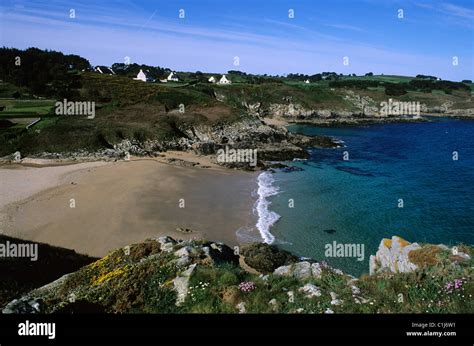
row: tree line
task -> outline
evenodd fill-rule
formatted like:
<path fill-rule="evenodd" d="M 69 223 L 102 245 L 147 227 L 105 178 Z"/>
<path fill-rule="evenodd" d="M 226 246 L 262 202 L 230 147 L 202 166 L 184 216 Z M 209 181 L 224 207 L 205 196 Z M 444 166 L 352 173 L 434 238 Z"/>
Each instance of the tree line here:
<path fill-rule="evenodd" d="M 11 83 L 17 86 L 28 88 L 34 95 L 65 97 L 73 98 L 80 86 L 80 82 L 79 71 L 86 70 L 91 70 L 91 66 L 88 60 L 77 55 L 66 55 L 60 52 L 30 48 L 24 50 L 2 47 L 0 50 L 0 79 L 5 82 Z"/>
<path fill-rule="evenodd" d="M 447 94 L 451 94 L 453 91 L 458 90 L 470 91 L 470 87 L 462 82 L 441 81 L 433 79 L 413 79 L 406 83 L 400 82 L 400 83 L 372 80 L 338 80 L 329 82 L 329 86 L 333 88 L 341 88 L 364 89 L 371 87 L 385 87 L 385 94 L 391 96 L 400 96 L 405 94 L 409 91 L 420 91 L 430 93 L 434 90 L 439 90 L 443 91 Z"/>

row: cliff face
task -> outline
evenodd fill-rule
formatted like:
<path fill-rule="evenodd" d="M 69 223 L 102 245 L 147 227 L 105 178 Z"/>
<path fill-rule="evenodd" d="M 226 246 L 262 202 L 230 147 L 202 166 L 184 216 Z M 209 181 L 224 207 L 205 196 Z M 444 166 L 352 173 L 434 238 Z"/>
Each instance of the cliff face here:
<path fill-rule="evenodd" d="M 397 313 L 401 312 L 426 313 L 446 313 L 474 312 L 472 295 L 474 291 L 471 252 L 473 248 L 465 246 L 450 249 L 444 246 L 411 244 L 398 237 L 383 240 L 377 253 L 371 260 L 371 274 L 356 278 L 330 266 L 323 261 L 304 260 L 268 244 L 252 244 L 240 249 L 232 249 L 224 244 L 204 241 L 177 241 L 168 237 L 162 237 L 116 250 L 105 257 L 59 279 L 12 301 L 4 307 L 3 313 L 107 312 L 114 313 L 303 313 Z"/>
<path fill-rule="evenodd" d="M 420 114 L 462 117 L 474 117 L 474 105 L 470 98 L 464 99 L 445 95 L 442 100 L 417 95 L 411 98 L 387 96 L 375 93 L 370 96 L 358 93 L 351 90 L 345 90 L 338 93 L 339 100 L 337 104 L 317 103 L 310 105 L 291 97 L 282 98 L 281 102 L 267 103 L 257 102 L 253 103 L 241 102 L 250 115 L 280 119 L 290 122 L 305 122 L 319 124 L 344 123 L 353 124 L 369 122 L 407 121 L 414 118 L 414 114 L 405 115 L 385 114 L 382 110 L 381 102 L 387 102 L 390 98 L 394 101 L 419 102 L 419 108 Z"/>

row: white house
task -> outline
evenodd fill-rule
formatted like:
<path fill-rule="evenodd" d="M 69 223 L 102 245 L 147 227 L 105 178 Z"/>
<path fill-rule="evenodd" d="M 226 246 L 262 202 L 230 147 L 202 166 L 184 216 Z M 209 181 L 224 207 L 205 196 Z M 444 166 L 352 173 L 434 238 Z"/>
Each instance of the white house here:
<path fill-rule="evenodd" d="M 109 67 L 105 67 L 105 70 L 102 70 L 98 65 L 95 69 L 95 71 L 100 73 L 101 74 L 106 74 L 113 75 L 116 73 Z"/>
<path fill-rule="evenodd" d="M 307 80 L 306 79 L 304 83 L 309 84 L 310 82 L 308 79 Z"/>
<path fill-rule="evenodd" d="M 175 72 L 171 72 L 167 78 L 167 81 L 175 81 L 175 82 L 179 81 L 178 77 L 173 73 Z"/>
<path fill-rule="evenodd" d="M 216 78 L 213 76 L 211 76 L 208 80 L 208 82 L 212 83 L 216 83 Z"/>
<path fill-rule="evenodd" d="M 232 82 L 226 78 L 226 75 L 222 75 L 221 79 L 219 80 L 218 84 L 231 84 Z"/>
<path fill-rule="evenodd" d="M 146 74 L 140 69 L 139 73 L 138 73 L 136 78 L 133 79 L 135 80 L 140 80 L 144 82 L 148 81 L 147 80 Z"/>

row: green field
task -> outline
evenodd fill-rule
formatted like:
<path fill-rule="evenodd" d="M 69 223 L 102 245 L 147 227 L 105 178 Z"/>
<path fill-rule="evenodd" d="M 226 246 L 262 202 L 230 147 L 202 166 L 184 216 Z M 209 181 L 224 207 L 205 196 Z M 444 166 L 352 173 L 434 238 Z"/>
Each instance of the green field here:
<path fill-rule="evenodd" d="M 402 76 L 380 75 L 376 75 L 372 76 L 345 76 L 341 79 L 346 80 L 367 80 L 384 82 L 401 83 L 407 83 L 414 79 L 414 77 Z"/>
<path fill-rule="evenodd" d="M 41 116 L 41 117 L 54 115 L 54 106 L 55 100 L 28 100 L 6 99 L 0 99 L 0 106 L 5 106 L 6 108 L 2 111 L 0 111 L 0 118 L 18 117 L 22 117 Z"/>

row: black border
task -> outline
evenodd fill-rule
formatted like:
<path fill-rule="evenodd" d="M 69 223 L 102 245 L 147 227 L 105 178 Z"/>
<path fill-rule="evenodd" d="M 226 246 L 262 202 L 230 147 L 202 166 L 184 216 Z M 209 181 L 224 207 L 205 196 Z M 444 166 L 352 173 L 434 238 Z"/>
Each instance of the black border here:
<path fill-rule="evenodd" d="M 190 315 L 115 315 L 111 314 L 99 315 L 75 314 L 77 315 L 0 315 L 0 345 L 21 344 L 69 345 L 120 344 L 141 345 L 145 344 L 162 345 L 267 345 L 333 345 L 337 344 L 352 345 L 356 344 L 361 345 L 473 345 L 474 335 L 472 328 L 474 315 L 463 314 L 453 315 L 410 315 L 406 314 L 384 315 L 365 315 L 345 314 L 323 315 Z M 50 340 L 45 336 L 18 336 L 18 324 L 27 320 L 33 322 L 56 322 L 56 339 Z M 407 331 L 455 331 L 457 336 L 406 336 Z M 425 323 L 455 323 L 455 328 L 446 328 L 436 327 L 423 329 L 412 327 L 412 322 Z"/>

